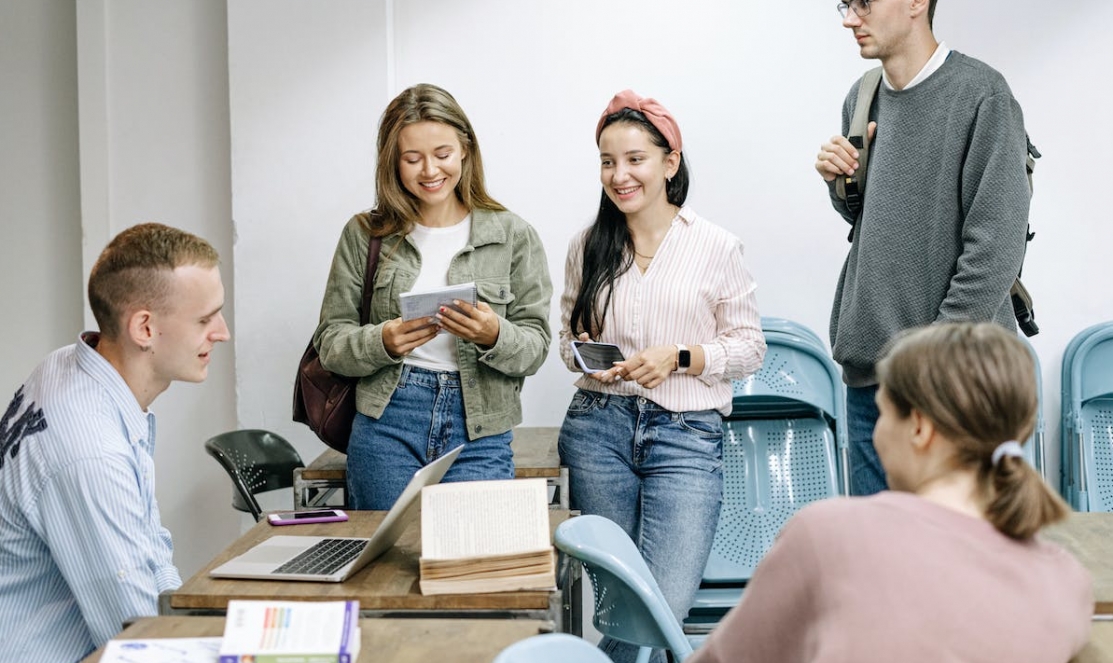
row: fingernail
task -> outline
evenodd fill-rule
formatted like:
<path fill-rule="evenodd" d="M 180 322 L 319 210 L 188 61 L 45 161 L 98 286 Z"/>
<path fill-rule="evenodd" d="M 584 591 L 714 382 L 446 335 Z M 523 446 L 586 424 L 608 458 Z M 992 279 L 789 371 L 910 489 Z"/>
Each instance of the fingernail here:
<path fill-rule="evenodd" d="M 444 313 L 446 309 L 444 308 L 446 307 L 440 307 L 439 310 L 442 313 Z"/>

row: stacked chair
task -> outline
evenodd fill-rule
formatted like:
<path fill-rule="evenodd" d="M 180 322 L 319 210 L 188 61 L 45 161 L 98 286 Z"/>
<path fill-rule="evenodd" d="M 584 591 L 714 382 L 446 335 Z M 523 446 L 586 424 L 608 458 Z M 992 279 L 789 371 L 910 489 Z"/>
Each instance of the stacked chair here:
<path fill-rule="evenodd" d="M 1073 338 L 1065 351 L 1062 364 L 1061 469 L 1060 490 L 1064 498 L 1078 511 L 1113 511 L 1113 321 L 1088 327 Z"/>
<path fill-rule="evenodd" d="M 1035 375 L 1038 400 L 1037 419 L 1036 425 L 1031 436 L 1023 447 L 1026 461 L 1046 480 L 1045 465 L 1045 420 L 1043 412 L 1043 389 L 1042 373 L 1039 358 L 1031 344 L 1024 337 L 1020 337 L 1025 343 L 1032 357 L 1035 367 Z"/>
<path fill-rule="evenodd" d="M 748 379 L 735 381 L 732 413 L 723 423 L 724 497 L 714 543 L 694 605 L 684 627 L 697 643 L 741 597 L 743 587 L 787 520 L 807 503 L 848 493 L 847 440 L 844 389 L 839 369 L 816 334 L 799 323 L 777 318 L 761 318 L 768 349 L 762 368 Z"/>

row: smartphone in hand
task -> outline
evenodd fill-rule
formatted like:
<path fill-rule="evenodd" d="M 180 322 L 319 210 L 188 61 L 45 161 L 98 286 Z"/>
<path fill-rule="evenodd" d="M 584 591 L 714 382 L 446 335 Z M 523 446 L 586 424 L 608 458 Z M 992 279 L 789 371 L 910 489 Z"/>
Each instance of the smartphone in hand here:
<path fill-rule="evenodd" d="M 614 363 L 625 359 L 619 347 L 613 344 L 592 342 L 572 341 L 571 347 L 577 363 L 585 373 L 591 373 L 608 370 L 614 367 Z"/>
<path fill-rule="evenodd" d="M 268 514 L 267 519 L 271 525 L 288 525 L 344 521 L 348 520 L 348 516 L 344 511 L 336 509 L 325 509 L 321 510 L 279 512 Z"/>

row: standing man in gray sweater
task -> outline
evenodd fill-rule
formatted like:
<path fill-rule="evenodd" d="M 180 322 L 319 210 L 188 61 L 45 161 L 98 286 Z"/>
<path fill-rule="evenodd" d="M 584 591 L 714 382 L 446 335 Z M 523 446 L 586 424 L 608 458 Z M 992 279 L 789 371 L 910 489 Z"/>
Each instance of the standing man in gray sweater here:
<path fill-rule="evenodd" d="M 852 31 L 864 59 L 879 59 L 885 73 L 869 116 L 872 140 L 863 208 L 856 218 L 835 192 L 835 178 L 855 173 L 859 154 L 843 135 L 823 143 L 814 167 L 828 185 L 833 206 L 852 227 L 852 243 L 838 283 L 831 316 L 830 335 L 834 358 L 841 365 L 846 382 L 852 494 L 867 495 L 886 489 L 885 476 L 871 438 L 877 418 L 875 365 L 888 341 L 902 330 L 943 321 L 993 321 L 1015 330 L 1009 290 L 1023 259 L 1030 196 L 1025 167 L 1027 144 L 1021 110 L 1003 77 L 995 70 L 936 41 L 931 29 L 936 0 L 852 0 L 838 4 L 844 26 Z M 842 131 L 847 134 L 861 81 L 853 85 L 843 105 Z"/>

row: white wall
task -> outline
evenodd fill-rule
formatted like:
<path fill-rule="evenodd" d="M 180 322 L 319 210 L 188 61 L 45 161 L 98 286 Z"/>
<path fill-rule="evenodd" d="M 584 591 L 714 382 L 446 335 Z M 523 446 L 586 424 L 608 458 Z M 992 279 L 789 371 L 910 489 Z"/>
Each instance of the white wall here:
<path fill-rule="evenodd" d="M 72 0 L 44 0 L 40 2 L 0 2 L 0 228 L 0 310 L 4 311 L 0 367 L 0 407 L 6 407 L 13 393 L 46 353 L 75 340 L 82 327 L 81 239 L 78 154 L 77 63 L 75 33 L 75 10 Z"/>
<path fill-rule="evenodd" d="M 142 0 L 84 0 L 77 5 L 80 85 L 81 177 L 82 220 L 85 237 L 83 278 L 107 241 L 122 229 L 140 222 L 157 221 L 190 231 L 208 239 L 220 253 L 226 292 L 226 313 L 235 336 L 233 228 L 231 223 L 225 3 L 219 0 L 151 4 Z M 240 518 L 230 509 L 231 487 L 228 478 L 203 450 L 204 439 L 235 427 L 234 346 L 231 342 L 215 348 L 207 382 L 200 384 L 174 383 L 151 407 L 158 416 L 156 450 L 157 494 L 164 524 L 173 532 L 176 562 L 185 577 L 193 573 L 240 533 Z"/>
<path fill-rule="evenodd" d="M 288 421 L 293 369 L 314 325 L 337 234 L 350 214 L 371 205 L 375 131 L 383 106 L 399 89 L 422 80 L 443 85 L 457 96 L 478 129 L 494 195 L 536 226 L 548 248 L 550 267 L 559 293 L 567 239 L 591 219 L 599 194 L 593 130 L 598 114 L 613 93 L 626 86 L 661 100 L 679 117 L 693 171 L 692 203 L 701 213 L 744 238 L 763 313 L 797 319 L 824 335 L 835 280 L 846 251 L 845 226 L 833 213 L 811 164 L 820 141 L 838 131 L 840 103 L 856 75 L 867 67 L 828 3 L 789 3 L 773 12 L 764 4 L 724 0 L 527 3 L 514 0 L 373 0 L 151 3 L 140 0 L 83 0 L 74 6 L 51 1 L 0 4 L 0 109 L 8 122 L 0 123 L 0 209 L 7 238 L 0 246 L 6 317 L 0 375 L 11 390 L 47 350 L 72 340 L 89 262 L 113 233 L 138 221 L 162 220 L 204 235 L 222 252 L 234 341 L 218 351 L 206 385 L 175 385 L 159 399 L 158 494 L 183 573 L 192 573 L 238 532 L 240 521 L 229 509 L 227 480 L 200 447 L 209 435 L 236 427 L 268 427 L 289 437 L 308 460 L 324 449 L 305 429 Z M 1023 107 L 1032 137 L 1046 155 L 1039 165 L 1026 282 L 1035 295 L 1043 333 L 1033 340 L 1044 366 L 1047 420 L 1057 422 L 1059 359 L 1070 336 L 1091 323 L 1113 318 L 1113 297 L 1101 278 L 1113 232 L 1103 195 L 1104 156 L 1113 150 L 1108 114 L 1112 94 L 1099 75 L 1113 67 L 1113 45 L 1099 29 L 1113 20 L 1113 6 L 1103 0 L 1081 0 L 1055 12 L 1032 0 L 941 3 L 935 32 L 953 47 L 988 62 L 1006 75 Z M 523 392 L 527 425 L 558 425 L 573 387 L 555 353 Z M 78 162 L 83 246 L 74 238 Z M 80 98 L 80 163 L 76 151 L 76 97 Z"/>
<path fill-rule="evenodd" d="M 833 7 L 792 4 L 773 13 L 759 3 L 703 0 L 682 5 L 664 0 L 548 3 L 484 0 L 463 3 L 423 0 L 366 5 L 329 4 L 330 18 L 307 22 L 299 4 L 248 0 L 231 5 L 234 214 L 240 238 L 257 237 L 273 263 L 285 266 L 250 278 L 256 259 L 239 261 L 239 381 L 241 424 L 260 420 L 288 432 L 308 457 L 322 447 L 305 432 L 287 423 L 291 368 L 312 328 L 337 233 L 350 214 L 373 203 L 371 159 L 378 114 L 388 98 L 413 82 L 435 82 L 455 94 L 477 128 L 493 194 L 537 227 L 548 249 L 551 270 L 559 293 L 567 240 L 591 218 L 600 194 L 593 131 L 599 113 L 614 92 L 627 86 L 663 101 L 680 120 L 694 177 L 690 202 L 705 216 L 737 233 L 745 240 L 763 314 L 800 320 L 825 336 L 835 282 L 847 249 L 845 224 L 830 210 L 825 188 L 811 167 L 820 142 L 838 131 L 842 99 L 856 76 L 867 68 Z M 1105 118 L 1110 92 L 1089 74 L 1113 66 L 1113 49 L 1097 28 L 1113 17 L 1113 5 L 1094 0 L 1054 13 L 1034 2 L 941 3 L 935 32 L 954 48 L 985 60 L 1005 74 L 1023 106 L 1032 137 L 1047 156 L 1039 164 L 1032 222 L 1037 234 L 1025 273 L 1044 332 L 1033 340 L 1044 364 L 1047 421 L 1056 422 L 1058 358 L 1070 337 L 1088 324 L 1113 317 L 1113 294 L 1086 285 L 1100 283 L 1103 247 L 1113 241 L 1113 230 L 1102 202 L 1097 157 L 1113 147 L 1113 134 Z M 523 398 L 527 425 L 558 425 L 573 381 L 554 353 L 538 375 L 526 382 Z M 261 99 L 320 90 L 325 80 L 330 87 L 319 118 L 301 112 L 302 101 L 260 112 Z M 279 31 L 288 47 L 270 59 L 236 59 L 237 44 L 257 42 Z M 278 285 L 285 286 L 284 307 L 247 319 L 244 308 Z M 343 120 L 356 89 L 378 106 Z M 320 51 L 321 22 L 342 21 L 328 50 Z M 334 55 L 355 48 L 348 40 L 364 43 L 357 66 Z M 269 125 L 276 112 L 289 121 L 276 131 Z M 1057 470 L 1057 448 L 1050 449 L 1052 477 Z"/>

